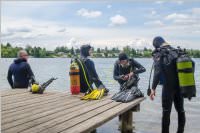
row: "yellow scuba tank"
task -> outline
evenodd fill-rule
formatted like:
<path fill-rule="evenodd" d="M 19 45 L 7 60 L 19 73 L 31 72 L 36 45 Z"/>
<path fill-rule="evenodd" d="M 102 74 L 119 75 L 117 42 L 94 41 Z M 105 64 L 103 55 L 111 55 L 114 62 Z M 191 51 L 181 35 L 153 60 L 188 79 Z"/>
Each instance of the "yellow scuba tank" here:
<path fill-rule="evenodd" d="M 182 95 L 183 93 L 184 98 L 188 98 L 191 99 L 191 98 L 196 96 L 196 91 L 194 75 L 194 65 L 192 60 L 188 55 L 184 54 L 179 57 L 178 58 L 176 62 L 178 75 L 179 82 L 179 86 L 181 90 Z"/>
<path fill-rule="evenodd" d="M 70 73 L 69 71 L 70 79 L 70 86 L 71 94 L 79 94 L 80 92 L 80 71 L 79 66 L 76 61 L 76 60 L 77 59 L 73 60 L 70 66 Z"/>

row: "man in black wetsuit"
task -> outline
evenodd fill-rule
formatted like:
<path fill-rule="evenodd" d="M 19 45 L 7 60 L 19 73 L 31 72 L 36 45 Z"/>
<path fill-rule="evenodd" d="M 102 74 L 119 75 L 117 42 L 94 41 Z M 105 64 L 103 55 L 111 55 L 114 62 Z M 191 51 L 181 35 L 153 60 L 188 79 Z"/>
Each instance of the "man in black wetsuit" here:
<path fill-rule="evenodd" d="M 92 52 L 92 47 L 89 45 L 82 45 L 80 49 L 80 56 L 82 57 L 80 57 L 86 68 L 86 74 L 88 79 L 92 89 L 92 84 L 94 83 L 97 88 L 105 88 L 105 93 L 107 94 L 109 91 L 102 82 L 99 78 L 98 74 L 97 74 L 94 62 L 90 59 L 87 57 L 91 56 Z M 80 79 L 81 83 L 81 90 L 79 90 L 83 93 L 87 92 L 89 89 L 89 88 L 86 82 L 82 71 L 80 74 L 81 81 Z"/>
<path fill-rule="evenodd" d="M 8 72 L 7 78 L 10 85 L 12 89 L 17 88 L 28 88 L 29 84 L 29 80 L 33 80 L 31 81 L 34 82 L 34 75 L 32 71 L 30 66 L 27 61 L 28 59 L 28 55 L 26 51 L 22 50 L 21 49 L 18 53 L 18 58 L 14 60 L 14 61 L 10 66 Z"/>
<path fill-rule="evenodd" d="M 116 80 L 117 80 L 121 87 L 126 81 L 127 81 L 135 75 L 139 75 L 137 74 L 142 73 L 146 71 L 146 69 L 139 63 L 135 60 L 133 59 L 129 59 L 127 55 L 124 53 L 120 53 L 118 59 L 115 63 L 114 68 L 113 78 Z"/>
<path fill-rule="evenodd" d="M 161 81 L 162 81 L 163 86 L 162 91 L 162 106 L 163 110 L 162 123 L 162 133 L 169 133 L 170 117 L 171 110 L 172 106 L 173 101 L 174 102 L 175 108 L 178 114 L 178 126 L 177 133 L 182 133 L 184 132 L 185 120 L 184 101 L 180 91 L 178 77 L 176 69 L 176 63 L 175 61 L 167 65 L 165 65 L 161 51 L 163 50 L 156 50 L 159 49 L 166 49 L 170 50 L 175 49 L 172 47 L 167 43 L 165 41 L 162 37 L 155 37 L 153 41 L 153 46 L 155 47 L 155 51 L 153 52 L 154 66 L 154 74 L 152 87 L 150 96 L 151 100 L 153 100 L 155 96 L 156 88 L 160 80 Z"/>

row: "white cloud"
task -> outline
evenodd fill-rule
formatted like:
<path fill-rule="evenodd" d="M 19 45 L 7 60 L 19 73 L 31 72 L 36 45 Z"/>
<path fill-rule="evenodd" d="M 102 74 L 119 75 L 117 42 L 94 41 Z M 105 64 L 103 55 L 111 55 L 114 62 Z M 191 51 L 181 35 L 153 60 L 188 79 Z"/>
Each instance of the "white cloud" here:
<path fill-rule="evenodd" d="M 72 37 L 72 39 L 71 37 L 67 43 L 67 47 L 69 47 L 72 48 L 70 47 L 78 48 L 79 43 L 80 44 L 76 38 L 74 37 Z"/>
<path fill-rule="evenodd" d="M 81 8 L 81 9 L 77 11 L 77 15 L 88 18 L 96 18 L 101 16 L 102 14 L 102 12 L 100 11 L 96 11 L 90 10 L 83 8 Z"/>
<path fill-rule="evenodd" d="M 53 50 L 56 46 L 78 47 L 82 44 L 89 43 L 95 47 L 99 47 L 103 48 L 106 46 L 112 47 L 117 46 L 122 47 L 127 45 L 130 39 L 134 37 L 134 36 L 137 37 L 134 32 L 133 30 L 128 28 L 123 30 L 119 29 L 111 29 L 106 27 L 104 28 L 96 28 L 82 27 L 78 27 L 68 26 L 68 25 L 64 23 L 60 23 L 49 21 L 41 21 L 29 19 L 23 19 L 18 20 L 14 19 L 9 19 L 3 18 L 2 24 L 4 29 L 2 32 L 3 35 L 1 39 L 2 39 L 2 43 L 10 42 L 12 44 L 16 46 L 16 45 L 20 44 L 20 46 L 25 47 L 25 45 L 29 44 L 35 46 L 45 47 L 49 50 Z M 16 32 L 12 32 L 6 29 L 17 27 L 17 29 L 22 27 L 26 24 L 31 27 L 31 31 L 29 32 L 21 32 L 14 29 L 11 29 Z M 142 30 L 141 33 L 137 32 L 137 35 L 144 33 Z M 60 32 L 60 31 L 64 31 L 65 32 Z"/>
<path fill-rule="evenodd" d="M 200 17 L 200 8 L 193 8 L 192 10 L 192 14 Z"/>
<path fill-rule="evenodd" d="M 49 21 L 42 21 L 34 20 L 26 18 L 22 19 L 18 19 L 3 17 L 2 22 L 1 20 L 2 32 L 1 30 L 2 35 L 1 40 L 4 42 L 8 42 L 16 44 L 20 43 L 20 44 L 24 43 L 24 45 L 29 44 L 33 44 L 39 46 L 41 46 L 47 44 L 52 44 L 56 45 L 60 43 L 64 40 L 64 41 L 68 39 L 69 37 L 66 29 L 67 29 L 68 26 Z M 52 49 L 51 46 L 46 47 Z"/>
<path fill-rule="evenodd" d="M 110 18 L 111 23 L 108 25 L 113 26 L 117 26 L 122 25 L 127 23 L 127 19 L 125 17 L 118 14 Z"/>
<path fill-rule="evenodd" d="M 4 17 L 2 20 L 2 33 L 9 35 L 11 35 L 6 37 L 22 37 L 24 38 L 32 36 L 34 37 L 43 35 L 44 36 L 58 36 L 66 33 L 66 27 L 61 25 L 56 24 L 52 22 L 44 21 L 37 21 L 30 19 L 19 19 L 17 20 L 12 18 L 8 18 Z"/>
<path fill-rule="evenodd" d="M 66 32 L 66 28 L 61 27 L 61 28 L 58 29 L 57 32 Z"/>
<path fill-rule="evenodd" d="M 175 24 L 165 25 L 161 27 L 157 26 L 151 26 L 143 28 L 141 27 L 137 27 L 131 26 L 133 27 L 114 28 L 100 27 L 96 28 L 92 27 L 75 27 L 72 25 L 68 26 L 65 22 L 61 23 L 52 21 L 42 21 L 30 19 L 7 19 L 3 16 L 1 25 L 2 27 L 2 42 L 9 42 L 12 44 L 16 45 L 20 44 L 20 46 L 28 44 L 35 46 L 40 46 L 52 50 L 57 46 L 79 46 L 86 43 L 91 43 L 92 46 L 97 47 L 104 48 L 105 46 L 112 47 L 117 47 L 122 48 L 123 46 L 130 45 L 135 47 L 133 48 L 139 48 L 148 47 L 154 36 L 161 35 L 167 37 L 171 40 L 176 42 L 179 36 L 181 41 L 180 40 L 181 45 L 186 44 L 191 44 L 190 47 L 193 48 L 200 48 L 198 39 L 195 40 L 189 39 L 199 36 L 200 26 L 197 29 L 197 25 L 187 25 L 189 26 L 184 25 L 180 26 Z M 158 19 L 154 21 L 154 24 L 158 24 L 161 25 L 162 21 Z M 28 29 L 32 30 L 29 32 L 20 32 L 24 29 Z M 182 38 L 186 38 L 183 41 Z M 192 18 L 196 21 L 197 19 Z M 182 20 L 187 20 L 186 18 Z"/>
<path fill-rule="evenodd" d="M 150 40 L 143 38 L 135 38 L 137 39 L 132 39 L 132 40 L 128 42 L 128 45 L 133 48 L 138 49 L 143 49 L 144 47 L 148 48 L 152 48 L 152 45 L 150 44 L 152 44 Z"/>
<path fill-rule="evenodd" d="M 10 32 L 4 32 L 2 33 L 1 34 L 2 37 L 12 36 L 14 34 Z"/>
<path fill-rule="evenodd" d="M 171 20 L 169 21 L 171 26 L 172 27 L 176 29 L 177 28 L 183 29 L 185 33 L 186 32 L 191 33 L 197 31 L 195 30 L 200 30 L 200 8 L 192 8 L 191 10 L 187 11 L 183 14 L 182 12 L 182 14 L 174 13 L 169 15 L 164 18 L 166 20 Z"/>
<path fill-rule="evenodd" d="M 161 18 L 161 14 L 154 9 L 155 8 L 150 8 L 149 10 L 148 8 L 146 12 L 148 13 L 146 14 L 145 15 L 146 18 L 151 20 L 160 19 Z"/>
<path fill-rule="evenodd" d="M 151 13 L 151 15 L 156 15 L 158 13 L 154 10 L 152 10 Z"/>
<path fill-rule="evenodd" d="M 175 1 L 175 3 L 179 4 L 177 5 L 181 5 L 185 2 L 183 1 Z"/>
<path fill-rule="evenodd" d="M 107 5 L 108 10 L 109 9 L 112 8 L 112 5 Z"/>
<path fill-rule="evenodd" d="M 171 1 L 159 0 L 161 1 L 156 1 L 155 4 L 160 4 L 160 5 L 168 2 L 173 3 L 180 5 L 181 5 L 185 2 L 181 0 L 169 0 Z"/>
<path fill-rule="evenodd" d="M 165 1 L 156 1 L 155 4 L 161 4 L 165 3 Z"/>
<path fill-rule="evenodd" d="M 178 37 L 181 41 L 181 44 L 191 44 L 190 47 L 196 48 L 200 48 L 199 42 L 200 24 L 200 8 L 196 5 L 193 9 L 190 5 L 182 8 L 182 10 L 173 13 L 166 16 L 162 16 L 167 12 L 172 10 L 168 9 L 168 3 L 173 3 L 164 0 L 156 3 L 156 4 L 160 4 L 165 3 L 162 5 L 154 5 L 155 7 L 138 7 L 138 9 L 144 9 L 150 17 L 148 17 L 150 21 L 144 24 L 149 26 L 143 27 L 134 23 L 129 24 L 129 25 L 122 28 L 109 28 L 105 26 L 104 27 L 100 25 L 99 27 L 90 25 L 83 27 L 74 26 L 72 22 L 78 20 L 70 20 L 71 25 L 68 25 L 65 19 L 58 17 L 53 16 L 51 20 L 54 20 L 58 22 L 51 21 L 47 15 L 51 16 L 55 11 L 55 15 L 59 14 L 64 12 L 66 15 L 66 10 L 60 9 L 61 7 L 56 5 L 56 2 L 51 3 L 51 5 L 46 5 L 46 1 L 44 6 L 37 2 L 32 2 L 31 5 L 28 1 L 27 3 L 20 7 L 24 7 L 23 10 L 19 9 L 19 4 L 15 5 L 19 2 L 13 3 L 11 7 L 16 9 L 14 10 L 9 10 L 14 14 L 8 15 L 7 11 L 2 17 L 1 26 L 1 30 L 2 34 L 1 39 L 5 42 L 10 42 L 13 44 L 19 44 L 24 45 L 29 44 L 43 47 L 44 45 L 48 49 L 53 49 L 54 47 L 63 45 L 66 46 L 74 46 L 89 42 L 94 46 L 98 47 L 113 46 L 125 46 L 128 44 L 134 44 L 135 47 L 141 47 L 146 45 L 145 41 L 140 40 L 147 40 L 147 38 L 152 38 L 157 35 L 162 35 L 170 40 L 176 41 Z M 104 4 L 104 8 L 108 10 L 110 8 L 117 14 L 121 14 L 121 15 L 109 16 L 111 17 L 109 21 L 111 26 L 115 26 L 119 25 L 126 24 L 128 20 L 122 16 L 119 9 L 113 10 L 114 5 L 108 5 L 112 3 Z M 76 10 L 74 15 L 78 15 L 88 18 L 94 18 L 98 16 L 102 16 L 103 12 L 99 11 L 98 12 L 96 8 L 91 10 L 82 8 L 83 9 L 79 8 L 79 15 L 77 10 Z M 43 6 L 53 7 L 50 12 L 47 10 L 43 12 L 40 17 L 32 16 L 38 9 L 42 9 Z M 164 6 L 166 3 L 166 11 L 159 10 L 157 6 Z M 9 16 L 13 18 L 19 18 L 17 19 L 11 19 L 7 21 L 4 16 Z M 23 17 L 17 16 L 21 12 L 27 13 Z M 29 18 L 31 19 L 25 19 L 25 16 Z M 135 38 L 141 38 L 135 41 Z M 66 5 L 62 7 L 66 9 Z M 39 4 L 42 7 L 38 7 Z M 126 14 L 127 18 L 129 14 Z M 142 22 L 144 20 L 138 20 Z M 64 4 L 68 2 L 63 2 Z M 174 3 L 175 7 L 177 5 Z M 19 11 L 16 13 L 14 12 Z"/>
<path fill-rule="evenodd" d="M 178 19 L 185 19 L 189 18 L 189 16 L 185 14 L 182 14 L 174 13 L 172 14 L 171 14 L 165 17 L 165 20 L 169 20 Z"/>
<path fill-rule="evenodd" d="M 179 26 L 188 26 L 199 25 L 199 21 L 194 19 L 177 19 L 173 21 L 173 23 Z"/>
<path fill-rule="evenodd" d="M 29 27 L 14 27 L 16 28 L 13 27 L 11 28 L 7 28 L 7 31 L 10 32 L 31 32 L 33 30 Z"/>
<path fill-rule="evenodd" d="M 160 26 L 158 27 L 163 26 L 164 26 L 164 23 L 163 22 L 159 20 L 157 20 L 153 21 L 145 22 L 144 25 L 155 26 Z"/>

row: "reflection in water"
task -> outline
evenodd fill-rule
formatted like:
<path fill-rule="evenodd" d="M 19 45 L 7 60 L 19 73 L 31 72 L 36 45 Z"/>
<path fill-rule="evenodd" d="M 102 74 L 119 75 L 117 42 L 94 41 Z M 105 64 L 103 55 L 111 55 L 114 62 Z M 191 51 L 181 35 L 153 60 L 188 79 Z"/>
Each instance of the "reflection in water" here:
<path fill-rule="evenodd" d="M 35 74 L 37 80 L 42 83 L 47 80 L 51 77 L 57 77 L 58 79 L 50 85 L 47 89 L 50 91 L 59 91 L 64 92 L 69 91 L 69 69 L 70 59 L 63 58 L 51 59 L 41 59 L 29 58 L 29 62 Z M 161 86 L 157 90 L 157 95 L 156 99 L 152 102 L 148 98 L 141 104 L 141 108 L 140 112 L 134 113 L 133 119 L 135 120 L 136 132 L 139 133 L 159 133 L 161 125 L 161 104 L 160 100 L 161 94 Z M 200 68 L 197 66 L 200 66 L 200 59 L 195 59 L 196 65 L 196 72 L 195 72 L 197 92 L 197 98 L 193 98 L 191 102 L 185 99 L 185 107 L 187 120 L 186 123 L 186 128 L 185 133 L 197 133 L 200 129 L 199 124 L 200 118 L 199 111 L 200 105 L 199 101 L 200 99 L 199 95 L 200 81 L 198 80 L 200 77 Z M 93 59 L 95 63 L 96 67 L 98 73 L 100 78 L 106 86 L 112 92 L 110 93 L 114 93 L 119 90 L 119 86 L 117 82 L 113 80 L 113 69 L 115 60 L 117 60 L 113 58 L 103 59 Z M 146 95 L 146 91 L 148 86 L 148 81 L 150 70 L 152 63 L 152 59 L 135 59 L 138 61 L 148 70 L 146 72 L 141 74 L 140 77 L 139 87 Z M 12 63 L 13 59 L 1 59 L 0 80 L 1 90 L 10 88 L 6 79 L 7 75 L 7 71 L 10 64 Z M 98 133 L 115 133 L 120 132 L 116 129 L 118 129 L 118 119 L 116 118 L 99 128 L 98 129 Z M 171 116 L 171 132 L 175 132 L 177 125 L 177 116 L 174 107 Z"/>

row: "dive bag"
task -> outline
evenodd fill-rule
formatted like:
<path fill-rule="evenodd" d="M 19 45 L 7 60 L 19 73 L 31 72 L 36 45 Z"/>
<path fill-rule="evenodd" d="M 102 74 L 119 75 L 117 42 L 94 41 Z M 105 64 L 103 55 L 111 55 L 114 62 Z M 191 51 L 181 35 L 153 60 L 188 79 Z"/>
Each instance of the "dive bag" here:
<path fill-rule="evenodd" d="M 144 95 L 137 86 L 138 80 L 139 82 L 139 78 L 138 76 L 134 76 L 134 77 L 127 81 L 120 87 L 120 91 L 114 94 L 111 99 L 117 102 L 121 102 L 126 103 L 132 101 L 137 98 L 139 97 L 143 97 Z"/>

